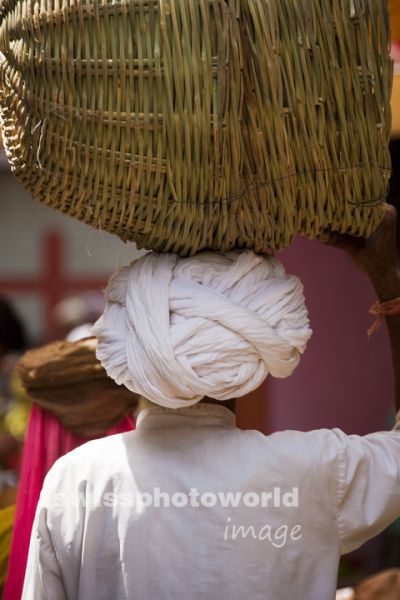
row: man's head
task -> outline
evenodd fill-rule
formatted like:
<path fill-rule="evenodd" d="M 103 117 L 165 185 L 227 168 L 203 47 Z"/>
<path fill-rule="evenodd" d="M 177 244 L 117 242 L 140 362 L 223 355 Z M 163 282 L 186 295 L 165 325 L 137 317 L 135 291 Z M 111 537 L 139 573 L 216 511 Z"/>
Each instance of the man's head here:
<path fill-rule="evenodd" d="M 398 600 L 400 597 L 400 569 L 390 569 L 369 577 L 361 583 L 355 588 L 353 600 Z"/>
<path fill-rule="evenodd" d="M 4 355 L 10 352 L 19 352 L 25 349 L 26 345 L 26 338 L 24 329 L 21 322 L 10 303 L 5 298 L 0 298 L 0 359 Z"/>
<path fill-rule="evenodd" d="M 94 337 L 75 342 L 57 341 L 27 352 L 20 360 L 17 366 L 17 371 L 30 399 L 59 419 L 64 426 L 72 432 L 89 438 L 103 435 L 123 418 L 126 414 L 134 411 L 138 403 L 138 397 L 122 385 L 118 385 L 108 376 L 95 355 L 96 341 Z"/>
<path fill-rule="evenodd" d="M 280 378 L 290 375 L 297 365 L 311 333 L 301 282 L 297 277 L 286 274 L 281 263 L 276 258 L 259 256 L 250 251 L 222 253 L 204 252 L 193 257 L 181 258 L 176 255 L 150 253 L 117 272 L 111 279 L 106 291 L 107 308 L 94 329 L 98 338 L 97 355 L 110 376 L 117 382 L 158 404 L 171 408 L 181 408 L 198 402 L 206 396 L 222 401 L 243 396 L 256 389 L 269 373 Z"/>

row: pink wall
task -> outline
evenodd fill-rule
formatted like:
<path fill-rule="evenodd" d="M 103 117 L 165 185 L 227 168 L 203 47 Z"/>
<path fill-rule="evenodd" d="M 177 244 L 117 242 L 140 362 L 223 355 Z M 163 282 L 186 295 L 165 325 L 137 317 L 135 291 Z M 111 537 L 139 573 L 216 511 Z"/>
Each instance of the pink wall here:
<path fill-rule="evenodd" d="M 268 382 L 269 414 L 269 430 L 293 429 L 306 430 L 323 427 L 339 427 L 347 433 L 363 434 L 386 427 L 394 396 L 390 349 L 385 325 L 369 341 L 366 332 L 374 319 L 367 310 L 376 298 L 368 279 L 343 252 L 323 246 L 319 241 L 298 237 L 291 247 L 278 254 L 288 271 L 298 275 L 304 283 L 306 300 L 314 333 L 299 366 L 292 376 L 285 380 L 278 380 L 271 377 Z"/>

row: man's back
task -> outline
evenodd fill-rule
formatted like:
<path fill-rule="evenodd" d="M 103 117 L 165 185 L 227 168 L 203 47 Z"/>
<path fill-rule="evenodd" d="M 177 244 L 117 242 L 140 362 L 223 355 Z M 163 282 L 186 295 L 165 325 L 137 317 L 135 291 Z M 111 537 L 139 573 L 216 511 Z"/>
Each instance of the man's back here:
<path fill-rule="evenodd" d="M 134 598 L 139 600 L 180 598 L 235 599 L 252 598 L 316 600 L 334 598 L 338 563 L 341 552 L 350 551 L 381 530 L 400 513 L 399 485 L 400 473 L 400 436 L 398 432 L 379 433 L 363 438 L 345 435 L 338 430 L 323 430 L 306 433 L 289 431 L 266 436 L 254 431 L 241 431 L 234 426 L 234 414 L 222 406 L 204 403 L 176 411 L 156 407 L 140 412 L 136 431 L 88 443 L 57 462 L 47 477 L 32 534 L 41 538 L 31 549 L 23 598 L 56 600 L 60 598 L 92 600 Z"/>

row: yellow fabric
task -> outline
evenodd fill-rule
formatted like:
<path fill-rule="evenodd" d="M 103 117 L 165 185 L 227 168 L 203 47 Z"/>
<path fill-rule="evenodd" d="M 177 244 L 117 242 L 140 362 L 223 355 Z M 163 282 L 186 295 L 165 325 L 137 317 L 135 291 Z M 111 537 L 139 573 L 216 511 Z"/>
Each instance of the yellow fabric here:
<path fill-rule="evenodd" d="M 400 137 L 400 74 L 397 74 L 394 79 L 392 98 L 391 102 L 392 110 L 392 137 Z M 399 0 L 389 0 L 389 4 L 392 30 L 392 40 L 400 42 L 400 4 Z"/>
<path fill-rule="evenodd" d="M 15 505 L 12 505 L 4 509 L 0 510 L 0 586 L 4 584 L 6 576 L 10 549 L 12 532 L 15 512 Z"/>
<path fill-rule="evenodd" d="M 391 18 L 392 34 L 393 39 L 400 41 L 400 5 L 399 0 L 389 0 L 389 5 Z"/>
<path fill-rule="evenodd" d="M 13 399 L 12 403 L 4 419 L 4 426 L 5 430 L 19 440 L 23 440 L 27 426 L 31 405 L 28 399 L 19 377 L 13 374 L 10 380 L 10 388 Z"/>
<path fill-rule="evenodd" d="M 400 73 L 395 76 L 394 81 L 392 97 L 392 137 L 400 137 Z"/>

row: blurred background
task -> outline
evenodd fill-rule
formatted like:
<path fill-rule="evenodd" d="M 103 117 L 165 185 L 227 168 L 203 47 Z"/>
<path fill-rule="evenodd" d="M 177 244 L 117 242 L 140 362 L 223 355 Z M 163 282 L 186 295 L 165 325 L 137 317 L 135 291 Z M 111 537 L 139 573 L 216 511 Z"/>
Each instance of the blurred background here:
<path fill-rule="evenodd" d="M 115 268 L 132 260 L 139 254 L 134 244 L 124 244 L 117 238 L 79 223 L 33 201 L 11 174 L 3 150 L 0 154 L 0 509 L 14 502 L 20 452 L 29 406 L 13 374 L 13 366 L 24 349 L 55 339 L 82 335 L 101 313 L 103 306 L 102 288 Z M 291 247 L 279 254 L 289 271 L 299 275 L 303 282 L 314 335 L 298 369 L 290 379 L 283 381 L 270 379 L 252 398 L 239 402 L 239 426 L 259 429 L 266 433 L 283 429 L 306 430 L 323 427 L 338 427 L 349 433 L 362 434 L 390 427 L 393 417 L 393 377 L 387 333 L 384 326 L 369 340 L 366 333 L 373 319 L 367 312 L 376 298 L 367 277 L 356 269 L 348 256 L 299 236 Z M 395 525 L 360 551 L 346 558 L 341 565 L 340 584 L 350 583 L 387 566 L 400 566 L 400 526 Z M 392 102 L 393 124 L 391 148 L 394 168 L 388 200 L 400 208 L 400 1 L 392 0 L 391 5 L 393 33 L 393 56 L 396 62 Z"/>

